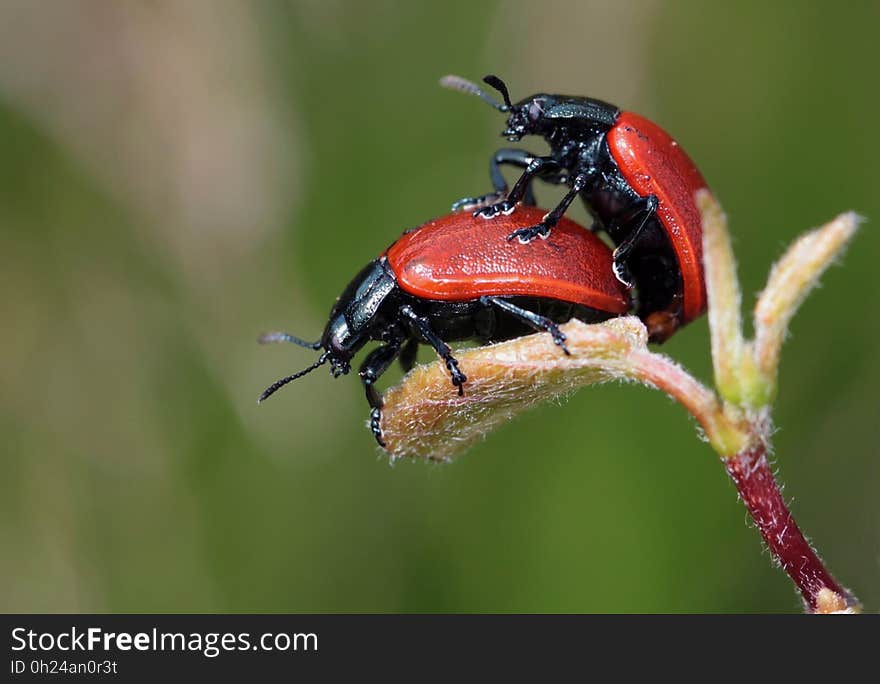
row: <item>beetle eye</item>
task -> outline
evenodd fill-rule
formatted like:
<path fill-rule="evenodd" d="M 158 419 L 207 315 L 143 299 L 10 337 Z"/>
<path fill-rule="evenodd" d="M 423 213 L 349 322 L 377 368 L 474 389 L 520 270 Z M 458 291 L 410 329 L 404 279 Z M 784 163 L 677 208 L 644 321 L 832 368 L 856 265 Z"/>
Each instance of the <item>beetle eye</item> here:
<path fill-rule="evenodd" d="M 530 103 L 528 110 L 528 116 L 531 121 L 536 121 L 540 119 L 544 114 L 544 110 L 541 105 L 539 101 L 535 100 Z"/>

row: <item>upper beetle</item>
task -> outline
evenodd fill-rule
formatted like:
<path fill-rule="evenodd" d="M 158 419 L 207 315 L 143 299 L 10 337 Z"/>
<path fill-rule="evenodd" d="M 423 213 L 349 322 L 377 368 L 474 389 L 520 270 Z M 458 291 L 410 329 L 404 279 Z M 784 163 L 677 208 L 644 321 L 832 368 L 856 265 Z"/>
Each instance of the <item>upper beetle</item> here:
<path fill-rule="evenodd" d="M 418 343 L 429 344 L 445 362 L 459 395 L 467 379 L 447 342 L 472 338 L 484 342 L 508 340 L 530 330 L 548 331 L 565 354 L 565 337 L 556 324 L 575 317 L 587 322 L 597 322 L 626 313 L 631 308 L 627 289 L 613 276 L 611 250 L 595 236 L 567 218 L 559 221 L 551 236 L 530 250 L 523 250 L 506 239 L 511 231 L 540 219 L 544 210 L 525 206 L 513 216 L 502 216 L 488 224 L 466 212 L 456 212 L 406 232 L 377 259 L 372 261 L 353 279 L 333 306 L 321 340 L 309 343 L 287 333 L 270 333 L 260 338 L 262 342 L 290 342 L 323 352 L 312 366 L 275 382 L 259 397 L 261 402 L 283 386 L 328 362 L 334 377 L 349 373 L 352 357 L 371 339 L 382 343 L 365 358 L 359 372 L 371 410 L 371 430 L 382 445 L 380 426 L 381 397 L 374 387 L 378 379 L 398 356 L 405 371 L 414 365 Z"/>
<path fill-rule="evenodd" d="M 518 202 L 535 205 L 531 185 L 534 178 L 557 184 L 566 184 L 571 188 L 557 206 L 534 224 L 514 230 L 509 237 L 524 242 L 547 236 L 579 193 L 596 222 L 595 228 L 604 230 L 615 244 L 614 271 L 620 280 L 637 288 L 637 308 L 654 341 L 661 341 L 705 311 L 707 302 L 702 261 L 702 220 L 693 195 L 708 186 L 690 157 L 663 129 L 640 115 L 623 111 L 606 102 L 592 98 L 539 93 L 512 104 L 505 83 L 491 74 L 483 80 L 502 94 L 503 104 L 497 102 L 474 84 L 454 75 L 442 78 L 441 85 L 477 95 L 509 117 L 502 135 L 514 143 L 529 134 L 543 137 L 550 146 L 550 155 L 540 156 L 515 148 L 499 149 L 490 161 L 490 173 L 495 192 L 479 197 L 465 198 L 455 203 L 453 209 L 476 208 L 475 214 L 488 219 L 514 211 Z M 502 164 L 523 168 L 523 173 L 510 191 L 500 170 Z"/>

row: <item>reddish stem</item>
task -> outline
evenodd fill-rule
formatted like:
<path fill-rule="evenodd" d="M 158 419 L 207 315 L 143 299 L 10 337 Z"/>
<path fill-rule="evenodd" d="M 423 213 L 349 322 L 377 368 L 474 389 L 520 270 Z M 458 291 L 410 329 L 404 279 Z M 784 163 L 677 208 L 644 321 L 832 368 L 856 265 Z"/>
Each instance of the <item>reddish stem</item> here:
<path fill-rule="evenodd" d="M 813 550 L 799 529 L 785 503 L 767 460 L 766 448 L 762 445 L 744 451 L 724 461 L 727 471 L 771 552 L 798 588 L 810 612 L 815 612 L 824 608 L 819 598 L 824 589 L 832 591 L 844 601 L 847 607 L 857 607 L 857 601 L 847 590 L 839 585 Z"/>

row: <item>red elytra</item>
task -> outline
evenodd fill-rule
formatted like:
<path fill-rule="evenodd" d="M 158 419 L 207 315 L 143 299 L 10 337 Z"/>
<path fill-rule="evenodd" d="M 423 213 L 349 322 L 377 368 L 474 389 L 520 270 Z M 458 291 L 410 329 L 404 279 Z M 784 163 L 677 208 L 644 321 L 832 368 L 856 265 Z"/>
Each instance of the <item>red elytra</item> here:
<path fill-rule="evenodd" d="M 622 112 L 607 136 L 610 151 L 623 177 L 640 196 L 656 195 L 659 201 L 657 215 L 669 237 L 678 258 L 683 286 L 683 324 L 701 315 L 706 309 L 707 301 L 702 261 L 702 221 L 693 195 L 699 190 L 707 188 L 707 184 L 694 163 L 673 138 L 656 124 L 632 112 Z"/>
<path fill-rule="evenodd" d="M 546 240 L 538 239 L 526 245 L 506 239 L 514 229 L 540 222 L 547 210 L 518 204 L 514 212 L 488 220 L 474 216 L 469 212 L 457 212 L 428 222 L 406 233 L 383 253 L 397 277 L 399 287 L 410 294 L 424 299 L 445 301 L 470 301 L 484 295 L 541 297 L 573 303 L 616 314 L 624 314 L 631 308 L 627 290 L 613 275 L 611 251 L 600 239 L 572 220 L 563 217 Z"/>

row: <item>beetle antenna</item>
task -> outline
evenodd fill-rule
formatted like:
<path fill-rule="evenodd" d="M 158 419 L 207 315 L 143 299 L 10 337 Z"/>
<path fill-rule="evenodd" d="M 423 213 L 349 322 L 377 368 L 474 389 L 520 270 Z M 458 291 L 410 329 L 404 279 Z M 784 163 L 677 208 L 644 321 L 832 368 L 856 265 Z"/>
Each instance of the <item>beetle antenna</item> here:
<path fill-rule="evenodd" d="M 509 98 L 507 99 L 506 104 L 502 105 L 486 93 L 477 85 L 461 77 L 453 75 L 447 75 L 440 79 L 440 85 L 444 87 L 480 97 L 486 103 L 502 112 L 507 112 L 510 108 Z M 502 92 L 506 95 L 506 87 Z"/>
<path fill-rule="evenodd" d="M 483 81 L 497 90 L 501 93 L 505 104 L 506 110 L 502 111 L 508 111 L 513 109 L 513 106 L 511 102 L 506 84 L 497 76 L 492 74 L 490 74 L 484 77 Z"/>
<path fill-rule="evenodd" d="M 258 343 L 263 344 L 281 342 L 289 342 L 304 347 L 317 350 L 322 346 L 320 341 L 314 342 L 308 342 L 303 340 L 288 333 L 282 332 L 270 332 L 262 335 L 258 338 Z"/>
<path fill-rule="evenodd" d="M 328 352 L 324 352 L 316 362 L 307 368 L 294 374 L 281 379 L 277 381 L 270 386 L 262 393 L 258 399 L 258 404 L 261 403 L 281 388 L 291 382 L 311 372 L 326 363 L 328 356 Z"/>

